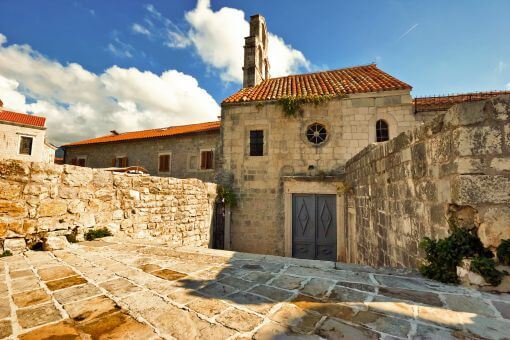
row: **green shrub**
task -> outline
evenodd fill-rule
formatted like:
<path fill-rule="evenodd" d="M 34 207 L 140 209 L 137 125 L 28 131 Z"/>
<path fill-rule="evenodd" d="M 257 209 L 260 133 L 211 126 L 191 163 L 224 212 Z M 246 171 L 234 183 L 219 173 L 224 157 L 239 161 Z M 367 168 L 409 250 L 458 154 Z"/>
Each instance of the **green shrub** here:
<path fill-rule="evenodd" d="M 505 239 L 507 240 L 502 240 L 500 244 L 497 248 L 497 255 L 498 261 L 502 264 L 506 265 L 510 265 L 510 239 Z"/>
<path fill-rule="evenodd" d="M 112 236 L 112 233 L 105 227 L 102 228 L 93 230 L 89 230 L 89 231 L 85 233 L 85 239 L 89 241 L 94 239 L 99 238 L 110 236 Z"/>
<path fill-rule="evenodd" d="M 2 251 L 4 252 L 0 254 L 0 257 L 4 257 L 11 256 L 13 255 L 11 251 L 9 250 L 4 250 L 6 251 Z"/>
<path fill-rule="evenodd" d="M 456 272 L 456 268 L 460 263 L 463 258 L 477 256 L 490 258 L 494 255 L 489 250 L 485 248 L 477 236 L 474 231 L 470 231 L 466 229 L 460 228 L 452 224 L 452 230 L 451 235 L 443 239 L 435 240 L 425 237 L 419 245 L 425 252 L 425 263 L 421 265 L 419 269 L 421 274 L 426 277 L 432 279 L 445 283 L 459 283 L 458 277 Z"/>
<path fill-rule="evenodd" d="M 223 199 L 225 203 L 229 204 L 232 207 L 236 207 L 237 203 L 237 198 L 234 192 L 229 189 L 229 188 L 219 185 L 217 188 L 217 199 Z"/>
<path fill-rule="evenodd" d="M 498 286 L 501 282 L 504 275 L 504 273 L 496 269 L 496 262 L 493 258 L 480 257 L 476 257 L 471 260 L 470 270 L 481 275 L 487 282 L 494 286 Z"/>

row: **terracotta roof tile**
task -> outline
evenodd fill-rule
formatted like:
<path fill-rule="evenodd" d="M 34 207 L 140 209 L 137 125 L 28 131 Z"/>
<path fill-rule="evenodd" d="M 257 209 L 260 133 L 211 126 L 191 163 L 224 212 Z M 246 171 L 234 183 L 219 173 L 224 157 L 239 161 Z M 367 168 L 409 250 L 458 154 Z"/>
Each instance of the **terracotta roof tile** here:
<path fill-rule="evenodd" d="M 0 121 L 9 122 L 25 125 L 37 127 L 44 127 L 46 118 L 29 114 L 14 112 L 0 109 Z"/>
<path fill-rule="evenodd" d="M 452 95 L 432 97 L 418 97 L 414 99 L 415 112 L 432 111 L 443 111 L 447 110 L 454 105 L 465 102 L 485 100 L 493 97 L 501 95 L 510 94 L 510 91 L 493 91 L 489 92 L 484 92 L 468 93 Z"/>
<path fill-rule="evenodd" d="M 214 122 L 210 122 L 195 124 L 162 128 L 129 132 L 104 136 L 80 141 L 67 144 L 62 146 L 75 146 L 92 144 L 118 142 L 132 140 L 157 138 L 175 136 L 187 134 L 218 130 L 220 129 L 220 124 L 219 120 Z"/>
<path fill-rule="evenodd" d="M 411 86 L 393 77 L 379 69 L 375 64 L 314 73 L 306 74 L 293 75 L 265 80 L 257 86 L 244 88 L 224 100 L 223 103 L 233 103 L 257 101 L 273 100 L 288 96 L 329 95 L 341 95 L 358 93 L 375 92 L 393 90 L 411 90 Z"/>

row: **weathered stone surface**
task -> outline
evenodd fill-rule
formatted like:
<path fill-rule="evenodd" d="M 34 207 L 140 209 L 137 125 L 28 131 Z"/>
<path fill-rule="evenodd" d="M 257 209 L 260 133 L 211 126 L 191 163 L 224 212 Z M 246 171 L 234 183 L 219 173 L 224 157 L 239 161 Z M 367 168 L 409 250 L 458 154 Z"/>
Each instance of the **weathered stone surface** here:
<path fill-rule="evenodd" d="M 20 308 L 26 307 L 42 303 L 50 300 L 52 298 L 42 289 L 36 289 L 36 290 L 14 294 L 13 299 L 14 303 Z"/>
<path fill-rule="evenodd" d="M 274 301 L 285 301 L 289 299 L 293 294 L 293 293 L 288 291 L 273 287 L 265 285 L 258 285 L 248 291 L 252 293 L 260 295 L 268 298 Z"/>
<path fill-rule="evenodd" d="M 307 313 L 300 308 L 293 305 L 286 304 L 273 315 L 271 317 L 272 320 L 288 327 L 294 332 L 299 333 L 308 333 L 314 330 L 317 323 L 321 320 L 321 316 L 316 314 L 311 313 Z"/>
<path fill-rule="evenodd" d="M 3 245 L 4 251 L 7 250 L 11 251 L 14 255 L 15 254 L 22 252 L 26 250 L 26 242 L 24 238 L 14 238 L 12 239 L 7 239 L 5 240 Z"/>
<path fill-rule="evenodd" d="M 219 314 L 225 310 L 229 307 L 226 303 L 218 300 L 207 298 L 198 297 L 186 306 L 195 311 L 208 317 L 212 317 Z"/>
<path fill-rule="evenodd" d="M 9 299 L 7 298 L 0 298 L 0 319 L 2 319 L 10 316 L 10 308 Z"/>
<path fill-rule="evenodd" d="M 29 332 L 23 334 L 19 336 L 19 340 L 36 340 L 52 338 L 57 339 L 63 339 L 76 340 L 80 339 L 80 331 L 76 328 L 72 322 L 68 320 L 63 321 L 58 323 L 45 326 L 35 329 Z"/>
<path fill-rule="evenodd" d="M 84 323 L 91 321 L 92 319 L 99 318 L 120 310 L 120 307 L 113 301 L 105 296 L 100 296 L 94 298 L 73 303 L 65 305 L 63 306 L 73 320 Z"/>
<path fill-rule="evenodd" d="M 49 290 L 53 291 L 62 289 L 78 285 L 83 284 L 87 282 L 83 277 L 76 275 L 78 276 L 72 276 L 52 281 L 45 282 Z"/>
<path fill-rule="evenodd" d="M 6 338 L 12 334 L 12 327 L 10 322 L 8 321 L 10 320 L 3 320 L 1 321 L 0 322 L 0 338 Z"/>
<path fill-rule="evenodd" d="M 38 215 L 42 217 L 46 217 L 61 216 L 67 213 L 67 202 L 63 200 L 43 200 L 40 204 L 38 210 Z"/>
<path fill-rule="evenodd" d="M 442 306 L 443 304 L 441 300 L 437 294 L 426 292 L 410 290 L 406 289 L 388 288 L 381 287 L 379 290 L 379 294 L 396 299 L 402 300 L 413 301 L 428 305 L 437 306 Z"/>
<path fill-rule="evenodd" d="M 77 273 L 69 267 L 59 265 L 61 266 L 55 266 L 38 270 L 38 274 L 41 278 L 41 279 L 45 281 L 49 281 L 71 276 L 77 275 Z"/>
<path fill-rule="evenodd" d="M 445 300 L 448 307 L 452 310 L 462 312 L 474 313 L 478 315 L 490 316 L 491 317 L 495 316 L 493 311 L 491 307 L 486 303 L 482 299 L 469 296 L 455 295 L 445 294 Z"/>
<path fill-rule="evenodd" d="M 363 303 L 370 295 L 367 293 L 360 292 L 347 288 L 339 286 L 335 286 L 329 295 L 329 299 L 333 301 L 342 302 L 354 302 Z"/>
<path fill-rule="evenodd" d="M 313 278 L 307 283 L 301 291 L 302 293 L 316 297 L 321 297 L 325 295 L 334 284 L 335 282 L 333 281 Z"/>
<path fill-rule="evenodd" d="M 490 208 L 482 215 L 482 222 L 479 227 L 477 233 L 485 247 L 489 247 L 495 250 L 503 239 L 510 239 L 510 207 L 502 206 L 497 207 Z"/>
<path fill-rule="evenodd" d="M 332 319 L 328 318 L 321 326 L 317 333 L 319 335 L 325 338 L 330 339 L 343 339 L 341 338 L 350 339 L 379 339 L 380 335 L 377 333 L 370 330 L 352 326 L 342 322 Z"/>
<path fill-rule="evenodd" d="M 31 307 L 17 310 L 16 313 L 18 321 L 22 328 L 29 328 L 37 326 L 43 324 L 51 322 L 58 321 L 61 317 L 60 313 L 52 303 L 48 303 L 40 306 L 35 307 Z"/>
<path fill-rule="evenodd" d="M 22 202 L 18 201 L 12 201 L 0 200 L 0 216 L 4 216 L 8 217 L 17 218 L 26 216 L 27 212 L 26 208 Z"/>
<path fill-rule="evenodd" d="M 277 277 L 271 282 L 271 285 L 281 288 L 286 289 L 292 290 L 297 289 L 301 287 L 301 284 L 305 279 L 301 277 L 297 277 L 288 275 L 281 275 Z"/>
<path fill-rule="evenodd" d="M 96 318 L 87 323 L 79 324 L 77 327 L 80 331 L 88 335 L 90 338 L 95 339 L 103 338 L 108 339 L 124 338 L 129 339 L 144 339 L 156 336 L 150 327 L 137 321 L 130 316 L 120 312 L 109 314 L 101 318 Z"/>
<path fill-rule="evenodd" d="M 86 285 L 75 286 L 54 292 L 54 296 L 60 304 L 66 304 L 81 300 L 86 298 L 95 296 L 100 294 L 100 290 L 96 287 L 90 284 L 84 284 Z"/>
<path fill-rule="evenodd" d="M 262 318 L 251 313 L 243 311 L 239 309 L 234 308 L 226 311 L 216 318 L 217 321 L 228 327 L 242 332 L 245 331 L 249 331 L 262 322 Z"/>
<path fill-rule="evenodd" d="M 123 278 L 115 279 L 101 283 L 100 286 L 106 289 L 112 294 L 116 296 L 122 297 L 134 292 L 140 291 L 141 289 L 127 280 Z"/>
<path fill-rule="evenodd" d="M 64 236 L 48 236 L 44 241 L 43 245 L 43 249 L 48 251 L 51 250 L 60 250 L 66 248 L 69 244 L 66 237 Z"/>
<path fill-rule="evenodd" d="M 361 311 L 352 318 L 353 322 L 364 325 L 372 329 L 376 330 L 399 337 L 407 337 L 407 335 L 411 329 L 411 326 L 409 321 L 380 314 L 369 311 Z"/>

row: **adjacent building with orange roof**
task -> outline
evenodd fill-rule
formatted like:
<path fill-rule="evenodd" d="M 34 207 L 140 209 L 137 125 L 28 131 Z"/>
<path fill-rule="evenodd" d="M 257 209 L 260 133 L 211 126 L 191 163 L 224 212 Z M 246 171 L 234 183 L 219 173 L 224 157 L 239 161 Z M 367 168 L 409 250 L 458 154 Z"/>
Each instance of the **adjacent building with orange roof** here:
<path fill-rule="evenodd" d="M 30 114 L 16 112 L 5 107 L 0 99 L 0 158 L 24 160 L 28 161 L 52 163 L 54 159 L 56 147 L 49 143 L 46 139 L 46 129 L 45 124 L 47 118 Z"/>
<path fill-rule="evenodd" d="M 62 146 L 65 151 L 64 163 L 97 168 L 140 166 L 146 169 L 151 175 L 162 176 L 168 176 L 180 178 L 197 178 L 211 182 L 214 178 L 215 152 L 219 139 L 220 121 L 203 123 L 128 132 L 111 131 L 110 135 L 70 143 Z"/>

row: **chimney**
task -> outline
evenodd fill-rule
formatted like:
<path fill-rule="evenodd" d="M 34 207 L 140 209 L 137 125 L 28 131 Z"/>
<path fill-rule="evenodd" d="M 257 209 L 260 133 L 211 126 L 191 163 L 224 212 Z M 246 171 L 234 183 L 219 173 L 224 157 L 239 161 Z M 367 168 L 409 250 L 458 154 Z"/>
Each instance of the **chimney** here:
<path fill-rule="evenodd" d="M 268 48 L 268 37 L 265 19 L 262 15 L 257 14 L 250 17 L 250 36 L 245 37 L 243 76 L 243 87 L 252 87 L 261 83 L 262 81 L 270 78 L 269 73 Z"/>

